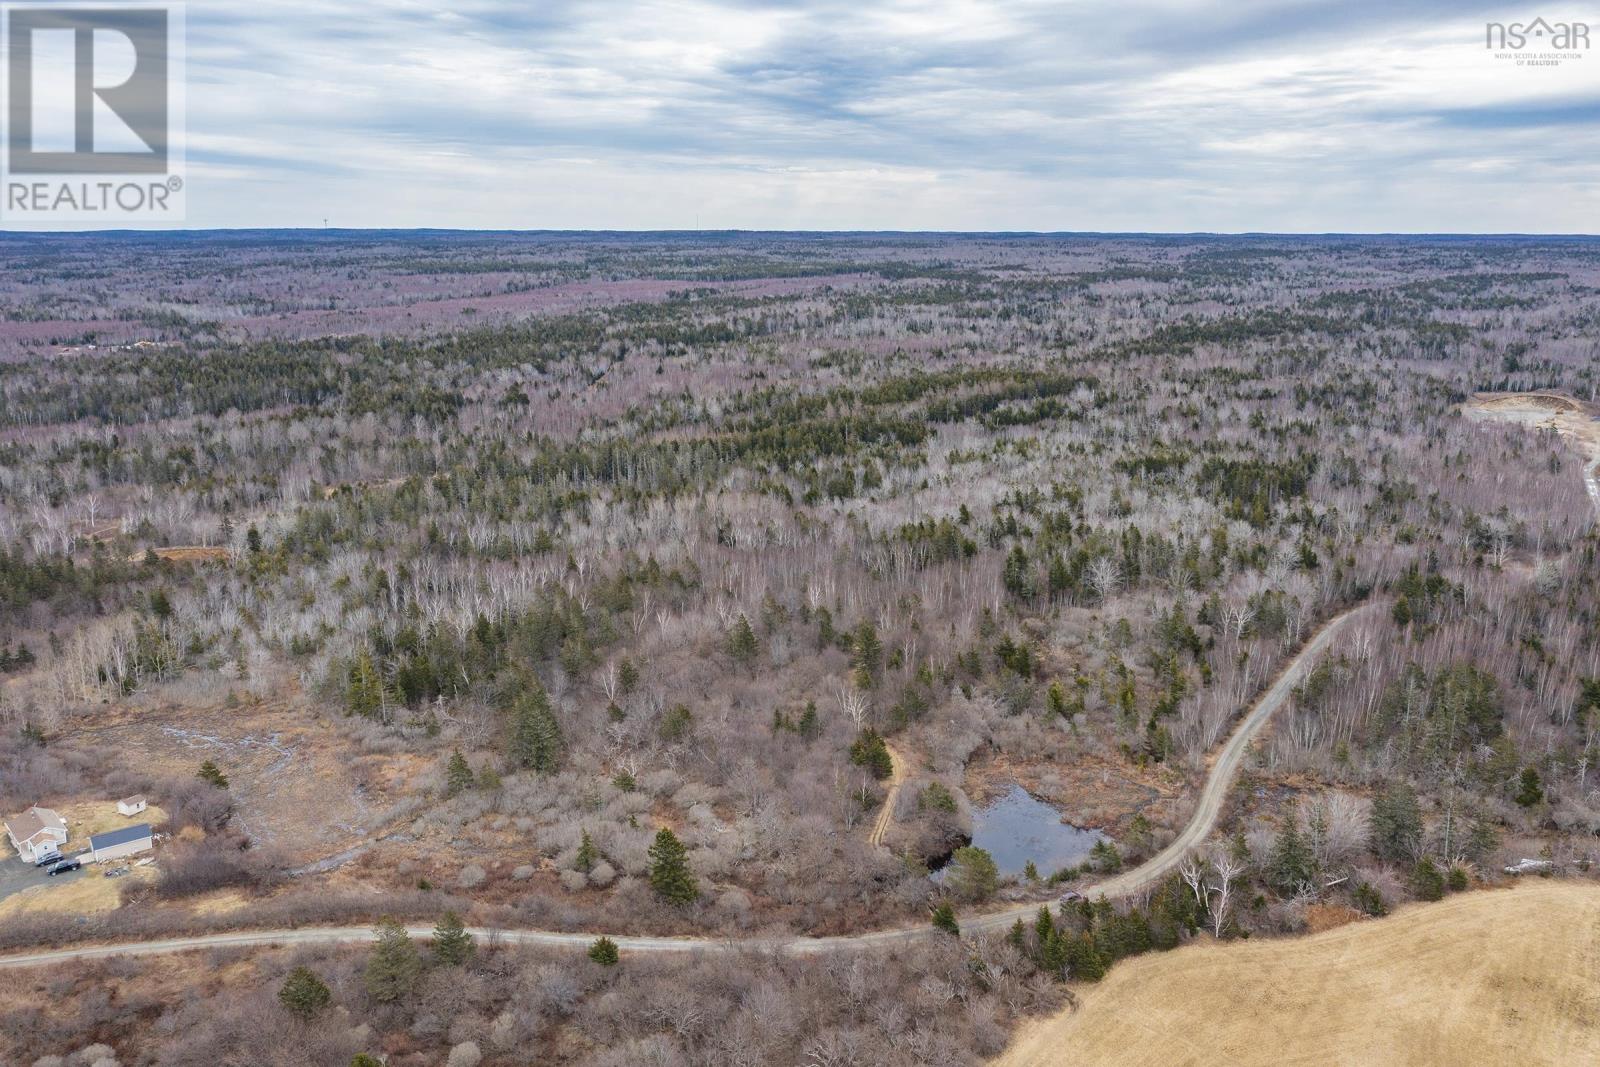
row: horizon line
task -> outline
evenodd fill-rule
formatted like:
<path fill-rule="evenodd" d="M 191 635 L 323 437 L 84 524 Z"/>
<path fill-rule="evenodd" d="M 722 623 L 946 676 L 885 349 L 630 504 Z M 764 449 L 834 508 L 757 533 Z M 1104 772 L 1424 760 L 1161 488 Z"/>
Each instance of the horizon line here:
<path fill-rule="evenodd" d="M 633 229 L 391 226 L 375 227 L 284 226 L 256 227 L 146 227 L 111 229 L 12 229 L 0 225 L 0 238 L 131 237 L 176 237 L 230 234 L 373 235 L 431 234 L 436 235 L 687 236 L 825 236 L 1043 238 L 1415 238 L 1506 240 L 1525 239 L 1600 240 L 1600 233 L 1507 231 L 1491 232 L 1443 231 L 1177 230 L 1006 230 L 665 228 Z"/>

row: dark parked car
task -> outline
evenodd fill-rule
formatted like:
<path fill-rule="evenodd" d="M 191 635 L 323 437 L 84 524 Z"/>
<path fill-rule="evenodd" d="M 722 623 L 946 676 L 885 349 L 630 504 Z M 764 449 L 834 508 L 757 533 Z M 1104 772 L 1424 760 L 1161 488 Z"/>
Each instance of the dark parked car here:
<path fill-rule="evenodd" d="M 63 858 L 61 853 L 57 850 L 52 850 L 36 857 L 33 864 L 36 868 L 51 865 L 59 861 Z"/>
<path fill-rule="evenodd" d="M 51 876 L 72 871 L 79 870 L 82 865 L 81 860 L 75 857 L 61 860 L 50 867 L 46 874 Z"/>

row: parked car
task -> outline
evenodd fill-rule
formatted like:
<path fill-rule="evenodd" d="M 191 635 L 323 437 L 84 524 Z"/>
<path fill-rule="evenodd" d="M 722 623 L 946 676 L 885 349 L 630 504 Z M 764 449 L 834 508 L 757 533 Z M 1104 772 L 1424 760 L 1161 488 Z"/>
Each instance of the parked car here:
<path fill-rule="evenodd" d="M 59 850 L 54 849 L 35 857 L 34 864 L 35 868 L 48 866 L 60 861 L 63 857 Z"/>
<path fill-rule="evenodd" d="M 47 872 L 48 876 L 52 876 L 81 869 L 82 864 L 81 860 L 75 857 L 63 859 L 51 866 Z"/>
<path fill-rule="evenodd" d="M 1059 899 L 1059 903 L 1060 907 L 1065 908 L 1070 907 L 1082 902 L 1086 899 L 1083 893 L 1069 890 L 1061 895 Z"/>

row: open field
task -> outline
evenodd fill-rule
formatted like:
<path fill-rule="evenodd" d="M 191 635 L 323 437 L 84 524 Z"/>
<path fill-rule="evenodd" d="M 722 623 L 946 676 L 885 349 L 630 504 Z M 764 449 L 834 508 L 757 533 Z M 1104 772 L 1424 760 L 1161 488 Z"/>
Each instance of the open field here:
<path fill-rule="evenodd" d="M 1079 989 L 1080 1006 L 1025 1029 L 996 1067 L 1081 1067 L 1228 1063 L 1232 1065 L 1377 1064 L 1423 1067 L 1514 1063 L 1559 1065 L 1600 1062 L 1600 886 L 1569 882 L 1531 882 L 1510 891 L 1466 893 L 1438 904 L 1413 906 L 1386 920 L 1349 924 L 1301 939 L 1253 943 L 1203 944 L 1122 964 L 1101 985 Z"/>
<path fill-rule="evenodd" d="M 79 751 L 94 752 L 108 745 L 155 777 L 172 780 L 190 778 L 203 760 L 212 760 L 229 776 L 236 823 L 261 843 L 277 847 L 287 859 L 303 862 L 317 859 L 359 840 L 383 821 L 413 770 L 408 757 L 349 753 L 334 724 L 321 716 L 308 716 L 292 697 L 258 701 L 247 698 L 230 706 L 123 708 L 101 717 L 96 725 L 71 732 L 60 743 Z M 154 806 L 135 820 L 117 816 L 112 799 L 100 802 L 62 806 L 75 842 L 91 833 L 136 821 L 159 823 L 167 816 Z M 91 812 L 98 812 L 101 820 L 85 830 Z"/>
<path fill-rule="evenodd" d="M 63 885 L 55 885 L 55 879 L 0 900 L 0 922 L 45 913 L 85 915 L 114 910 L 120 906 L 122 887 L 154 880 L 155 867 L 132 867 L 128 875 L 115 879 L 103 877 L 105 867 L 86 865 L 83 875 Z M 131 864 L 138 856 L 126 861 Z"/>

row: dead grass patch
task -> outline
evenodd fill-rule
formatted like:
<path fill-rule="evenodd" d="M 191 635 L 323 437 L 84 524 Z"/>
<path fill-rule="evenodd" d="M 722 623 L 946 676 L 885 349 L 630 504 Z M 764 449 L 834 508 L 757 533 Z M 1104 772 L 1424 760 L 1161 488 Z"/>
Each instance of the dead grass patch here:
<path fill-rule="evenodd" d="M 1079 1007 L 1026 1028 L 995 1067 L 1124 1067 L 1229 1064 L 1233 1067 L 1286 1067 L 1303 1064 L 1385 1064 L 1409 1067 L 1468 1067 L 1509 1064 L 1557 1066 L 1600 1062 L 1600 887 L 1592 883 L 1535 880 L 1510 890 L 1464 893 L 1437 904 L 1409 906 L 1386 920 L 1351 923 L 1298 939 L 1197 945 L 1119 963 L 1102 984 L 1078 988 Z"/>

